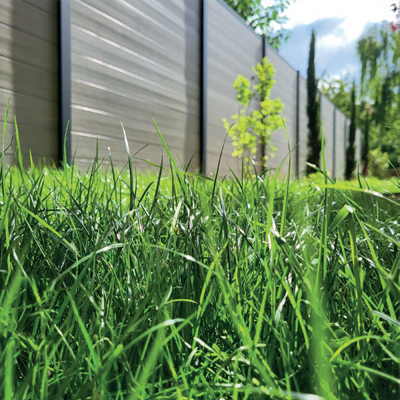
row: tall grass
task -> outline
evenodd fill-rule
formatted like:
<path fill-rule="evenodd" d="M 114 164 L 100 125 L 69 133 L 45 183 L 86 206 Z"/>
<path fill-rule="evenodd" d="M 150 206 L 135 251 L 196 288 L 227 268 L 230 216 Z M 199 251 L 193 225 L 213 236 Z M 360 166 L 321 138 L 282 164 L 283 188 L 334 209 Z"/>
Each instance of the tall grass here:
<path fill-rule="evenodd" d="M 63 170 L 14 167 L 7 168 L 2 162 L 0 178 L 0 377 L 0 397 L 7 399 L 256 399 L 397 399 L 399 395 L 400 335 L 399 306 L 400 242 L 399 205 L 365 188 L 367 184 L 360 178 L 359 188 L 350 188 L 321 174 L 315 181 L 299 182 L 282 181 L 267 172 L 248 178 L 237 176 L 211 179 L 179 170 L 170 153 L 168 174 L 161 167 L 153 178 L 118 170 L 113 164 L 105 172 L 97 158 L 86 174 L 67 164 Z"/>

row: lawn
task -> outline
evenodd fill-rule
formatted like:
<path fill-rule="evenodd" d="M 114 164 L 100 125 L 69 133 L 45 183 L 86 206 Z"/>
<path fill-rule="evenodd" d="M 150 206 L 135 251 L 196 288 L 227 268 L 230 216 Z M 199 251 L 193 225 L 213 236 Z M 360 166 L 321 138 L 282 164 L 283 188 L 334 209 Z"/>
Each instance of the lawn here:
<path fill-rule="evenodd" d="M 386 182 L 361 178 L 349 183 L 332 181 L 322 174 L 294 181 L 276 179 L 272 172 L 248 177 L 240 176 L 208 178 L 179 171 L 170 159 L 166 169 L 146 176 L 120 171 L 112 165 L 106 170 L 96 161 L 87 174 L 69 166 L 62 170 L 42 169 L 2 168 L 0 178 L 0 372 L 0 397 L 6 399 L 236 399 L 399 399 L 400 333 L 400 246 L 399 203 L 377 192 L 400 192 L 398 179 Z"/>

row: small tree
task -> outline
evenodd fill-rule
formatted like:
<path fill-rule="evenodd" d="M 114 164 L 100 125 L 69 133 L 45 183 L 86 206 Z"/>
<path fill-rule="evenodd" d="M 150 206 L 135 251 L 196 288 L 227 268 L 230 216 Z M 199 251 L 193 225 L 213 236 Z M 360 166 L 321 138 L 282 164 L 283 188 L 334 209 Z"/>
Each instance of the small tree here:
<path fill-rule="evenodd" d="M 346 159 L 345 177 L 348 181 L 353 177 L 353 173 L 355 169 L 356 162 L 355 157 L 355 147 L 356 125 L 356 93 L 355 84 L 353 81 L 353 86 L 351 100 L 351 120 L 349 132 L 349 143 L 346 152 Z"/>
<path fill-rule="evenodd" d="M 318 82 L 316 78 L 315 65 L 315 32 L 313 29 L 311 39 L 309 55 L 309 60 L 307 74 L 307 87 L 308 91 L 307 104 L 308 126 L 308 151 L 307 162 L 318 167 L 320 166 L 321 141 L 320 132 L 321 123 L 320 122 L 320 107 L 318 95 Z M 308 164 L 305 172 L 309 174 L 316 171 Z"/>
<path fill-rule="evenodd" d="M 234 149 L 233 156 L 243 158 L 249 163 L 251 157 L 257 153 L 257 149 L 260 147 L 262 160 L 260 165 L 265 166 L 268 159 L 277 149 L 270 145 L 271 133 L 283 127 L 283 120 L 280 114 L 283 109 L 283 104 L 280 99 L 272 100 L 270 98 L 271 91 L 275 82 L 273 79 L 275 72 L 272 63 L 268 62 L 267 58 L 263 58 L 262 64 L 258 64 L 253 70 L 256 73 L 258 82 L 251 88 L 250 81 L 241 75 L 238 76 L 233 85 L 237 93 L 237 99 L 240 105 L 240 109 L 239 113 L 232 116 L 234 124 L 230 124 L 227 119 L 223 119 L 225 128 L 233 140 L 233 145 Z M 250 112 L 249 109 L 250 102 L 255 96 L 259 101 L 259 108 Z"/>

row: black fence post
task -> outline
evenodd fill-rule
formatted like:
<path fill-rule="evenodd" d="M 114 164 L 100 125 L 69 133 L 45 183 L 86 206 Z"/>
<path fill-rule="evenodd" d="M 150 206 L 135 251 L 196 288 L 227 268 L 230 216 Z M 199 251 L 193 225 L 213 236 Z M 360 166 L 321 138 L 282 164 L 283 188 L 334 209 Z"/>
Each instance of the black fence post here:
<path fill-rule="evenodd" d="M 58 126 L 59 136 L 58 151 L 59 163 L 62 164 L 65 150 L 66 159 L 69 165 L 71 161 L 71 73 L 71 31 L 70 8 L 70 0 L 59 0 L 58 3 L 58 87 L 58 117 L 59 115 Z"/>
<path fill-rule="evenodd" d="M 296 147 L 297 145 L 296 152 L 296 175 L 298 176 L 300 173 L 300 72 L 298 69 L 297 73 L 296 90 Z"/>
<path fill-rule="evenodd" d="M 336 123 L 336 114 L 337 106 L 334 106 L 333 117 L 333 166 L 332 177 L 335 177 L 336 175 L 336 141 L 337 135 L 336 128 L 337 130 Z"/>
<path fill-rule="evenodd" d="M 200 135 L 200 171 L 203 175 L 207 173 L 207 73 L 208 39 L 208 0 L 204 0 L 201 2 L 200 23 L 201 28 L 200 41 L 200 49 L 201 53 L 200 58 Z"/>
<path fill-rule="evenodd" d="M 262 59 L 264 59 L 267 55 L 267 48 L 268 44 L 267 39 L 264 35 L 262 38 Z"/>

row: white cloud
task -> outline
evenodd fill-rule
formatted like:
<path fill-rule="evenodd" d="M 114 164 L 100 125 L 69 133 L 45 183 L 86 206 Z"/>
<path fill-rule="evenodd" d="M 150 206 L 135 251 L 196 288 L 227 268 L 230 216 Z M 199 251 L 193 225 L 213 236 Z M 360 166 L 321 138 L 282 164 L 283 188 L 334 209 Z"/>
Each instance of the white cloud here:
<path fill-rule="evenodd" d="M 318 40 L 317 44 L 317 48 L 326 47 L 330 48 L 335 47 L 340 47 L 347 43 L 347 39 L 342 36 L 337 35 L 332 33 L 332 34 L 327 35 Z"/>
<path fill-rule="evenodd" d="M 374 23 L 386 20 L 393 20 L 394 16 L 390 7 L 394 0 L 297 0 L 291 4 L 286 13 L 289 19 L 287 26 L 288 30 L 298 25 L 309 24 L 323 18 L 345 18 L 340 27 L 344 32 L 347 41 L 354 41 L 361 35 L 367 23 Z M 267 5 L 271 1 L 266 1 Z"/>

